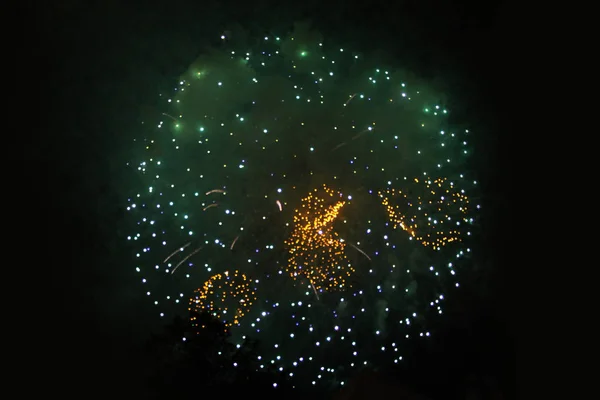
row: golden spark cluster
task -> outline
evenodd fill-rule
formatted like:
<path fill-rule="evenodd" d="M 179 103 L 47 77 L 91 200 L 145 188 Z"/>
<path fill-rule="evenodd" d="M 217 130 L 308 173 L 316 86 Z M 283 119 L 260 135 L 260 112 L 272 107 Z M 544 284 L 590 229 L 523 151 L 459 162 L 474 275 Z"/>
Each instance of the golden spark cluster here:
<path fill-rule="evenodd" d="M 456 241 L 461 241 L 464 231 L 461 227 L 468 224 L 467 214 L 469 202 L 468 197 L 455 189 L 454 185 L 445 178 L 429 179 L 420 180 L 415 178 L 413 183 L 414 189 L 408 188 L 403 191 L 391 189 L 378 193 L 390 219 L 394 224 L 394 229 L 400 227 L 423 245 L 437 250 L 449 243 Z M 426 190 L 422 190 L 424 185 Z"/>
<path fill-rule="evenodd" d="M 293 231 L 285 242 L 289 256 L 286 270 L 293 279 L 306 278 L 316 291 L 321 290 L 339 290 L 346 286 L 345 279 L 353 273 L 354 269 L 347 259 L 345 252 L 346 245 L 334 230 L 333 224 L 346 202 L 342 198 L 342 194 L 324 186 L 321 188 L 315 189 L 302 199 L 299 208 L 294 210 L 293 225 Z"/>
<path fill-rule="evenodd" d="M 341 290 L 349 286 L 346 280 L 356 271 L 345 254 L 346 243 L 334 229 L 335 221 L 339 219 L 341 211 L 347 203 L 341 193 L 324 185 L 314 189 L 302 198 L 299 207 L 294 210 L 291 235 L 284 241 L 288 255 L 288 259 L 285 270 L 293 280 L 306 279 L 318 297 L 317 292 Z M 415 180 L 401 190 L 393 189 L 377 192 L 394 229 L 401 228 L 424 246 L 438 250 L 452 242 L 461 241 L 469 222 L 468 215 L 469 198 L 446 178 Z M 190 302 L 190 310 L 210 312 L 229 327 L 237 325 L 257 299 L 247 276 L 237 271 L 230 273 L 216 274 L 204 283 L 203 287 L 195 290 Z"/>
<path fill-rule="evenodd" d="M 206 311 L 210 312 L 218 319 L 224 321 L 227 327 L 238 325 L 241 318 L 248 312 L 256 298 L 255 292 L 251 287 L 251 282 L 245 275 L 236 270 L 232 273 L 226 272 L 214 275 L 204 283 L 203 287 L 195 290 L 194 294 L 190 300 L 190 310 L 198 312 Z"/>

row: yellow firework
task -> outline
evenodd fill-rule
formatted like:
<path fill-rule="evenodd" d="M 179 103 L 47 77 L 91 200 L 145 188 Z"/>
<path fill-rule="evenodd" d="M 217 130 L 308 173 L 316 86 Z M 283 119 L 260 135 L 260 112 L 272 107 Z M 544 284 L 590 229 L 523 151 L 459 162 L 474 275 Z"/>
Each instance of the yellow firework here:
<path fill-rule="evenodd" d="M 227 327 L 238 325 L 241 318 L 248 312 L 256 298 L 254 290 L 252 289 L 250 280 L 243 274 L 236 270 L 232 273 L 227 271 L 222 274 L 218 274 L 214 275 L 204 283 L 203 287 L 195 290 L 193 296 L 190 300 L 190 306 L 189 310 L 197 312 L 205 311 L 212 313 L 215 317 L 224 322 Z"/>
<path fill-rule="evenodd" d="M 306 278 L 310 283 L 315 291 L 343 289 L 346 285 L 346 278 L 354 272 L 352 265 L 348 262 L 345 252 L 346 243 L 338 235 L 334 230 L 334 222 L 338 217 L 341 210 L 346 204 L 341 194 L 323 185 L 323 188 L 315 189 L 302 199 L 300 206 L 294 212 L 292 233 L 285 242 L 289 256 L 286 270 L 293 279 Z"/>
<path fill-rule="evenodd" d="M 471 223 L 467 215 L 469 203 L 468 197 L 454 187 L 453 183 L 444 178 L 431 179 L 427 178 L 420 180 L 415 178 L 413 183 L 402 191 L 390 189 L 379 193 L 380 201 L 386 209 L 388 216 L 394 225 L 394 229 L 399 227 L 406 231 L 410 236 L 425 246 L 438 250 L 449 243 L 462 240 L 465 231 L 464 227 Z"/>

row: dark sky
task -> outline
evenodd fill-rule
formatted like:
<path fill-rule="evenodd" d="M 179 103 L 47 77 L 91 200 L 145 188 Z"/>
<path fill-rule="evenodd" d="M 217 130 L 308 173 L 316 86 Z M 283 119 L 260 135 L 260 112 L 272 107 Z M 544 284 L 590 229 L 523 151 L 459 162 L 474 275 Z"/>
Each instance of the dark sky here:
<path fill-rule="evenodd" d="M 386 57 L 425 77 L 438 80 L 457 104 L 453 105 L 457 119 L 468 121 L 478 133 L 477 152 L 486 205 L 480 266 L 487 272 L 468 286 L 457 310 L 457 325 L 470 324 L 484 314 L 509 333 L 513 330 L 508 314 L 510 300 L 506 293 L 508 271 L 500 258 L 503 252 L 502 213 L 506 213 L 508 194 L 506 156 L 510 139 L 510 106 L 504 93 L 510 82 L 511 5 L 493 1 L 360 1 L 356 2 L 311 0 L 294 3 L 271 1 L 244 2 L 234 1 L 84 1 L 67 0 L 34 8 L 40 40 L 31 50 L 24 75 L 33 77 L 32 93 L 39 94 L 39 129 L 25 136 L 26 179 L 21 181 L 30 199 L 35 199 L 37 217 L 32 220 L 43 244 L 31 259 L 32 269 L 43 270 L 48 300 L 36 307 L 50 336 L 39 340 L 50 353 L 48 364 L 58 362 L 69 367 L 51 383 L 67 391 L 85 388 L 89 396 L 118 392 L 135 395 L 141 389 L 136 352 L 153 326 L 119 235 L 124 213 L 122 193 L 128 185 L 121 174 L 131 138 L 139 131 L 140 105 L 153 107 L 152 100 L 161 89 L 169 87 L 196 57 L 200 48 L 217 38 L 224 28 L 237 23 L 249 29 L 290 27 L 293 21 L 310 19 L 326 37 L 332 36 L 360 51 L 376 49 Z M 489 334 L 487 321 L 480 334 Z"/>

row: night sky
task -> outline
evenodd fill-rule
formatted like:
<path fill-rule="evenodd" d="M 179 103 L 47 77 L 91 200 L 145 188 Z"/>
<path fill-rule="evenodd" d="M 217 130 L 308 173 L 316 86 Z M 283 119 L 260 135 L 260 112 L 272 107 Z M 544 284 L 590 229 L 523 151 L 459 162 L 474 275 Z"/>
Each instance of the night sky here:
<path fill-rule="evenodd" d="M 504 91 L 510 79 L 507 68 L 510 6 L 496 2 L 399 1 L 394 3 L 374 1 L 349 7 L 346 2 L 305 1 L 297 5 L 271 5 L 270 0 L 242 5 L 227 1 L 208 3 L 178 0 L 141 6 L 121 1 L 89 1 L 84 5 L 71 1 L 35 9 L 42 44 L 29 66 L 32 75 L 38 74 L 40 85 L 33 90 L 41 93 L 39 141 L 24 154 L 29 165 L 41 168 L 28 170 L 31 194 L 39 198 L 41 228 L 46 256 L 34 255 L 52 283 L 50 303 L 36 308 L 52 333 L 47 337 L 50 365 L 67 365 L 63 378 L 50 381 L 62 391 L 83 393 L 92 398 L 118 393 L 136 398 L 152 398 L 143 379 L 142 347 L 152 332 L 159 330 L 162 322 L 143 294 L 125 238 L 129 233 L 127 208 L 132 182 L 125 169 L 135 150 L 132 140 L 142 135 L 142 122 L 161 112 L 164 105 L 156 94 L 168 92 L 199 56 L 202 48 L 215 46 L 223 32 L 234 32 L 237 26 L 251 32 L 289 31 L 295 21 L 309 21 L 325 37 L 359 52 L 375 51 L 377 58 L 418 74 L 422 80 L 439 86 L 451 101 L 452 121 L 464 121 L 473 132 L 474 155 L 470 162 L 480 184 L 478 202 L 483 205 L 478 222 L 481 228 L 474 248 L 479 249 L 470 274 L 461 279 L 462 287 L 447 301 L 444 318 L 435 325 L 440 332 L 429 347 L 415 350 L 420 356 L 411 361 L 411 381 L 419 390 L 424 384 L 458 392 L 485 381 L 494 381 L 510 399 L 514 383 L 513 326 L 510 318 L 509 271 L 503 261 L 504 236 L 501 223 L 507 206 L 506 156 L 512 123 Z"/>

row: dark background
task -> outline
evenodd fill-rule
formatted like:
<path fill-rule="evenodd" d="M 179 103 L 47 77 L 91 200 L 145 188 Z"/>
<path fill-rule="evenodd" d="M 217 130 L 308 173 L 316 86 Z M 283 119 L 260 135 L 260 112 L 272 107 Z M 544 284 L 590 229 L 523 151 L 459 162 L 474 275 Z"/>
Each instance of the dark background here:
<path fill-rule="evenodd" d="M 29 90 L 39 101 L 39 110 L 14 123 L 33 127 L 19 133 L 24 141 L 10 157 L 24 157 L 24 176 L 18 180 L 32 221 L 21 225 L 21 239 L 35 226 L 37 246 L 26 246 L 29 262 L 44 287 L 30 297 L 34 300 L 33 313 L 43 329 L 34 333 L 41 350 L 40 377 L 60 393 L 79 393 L 89 398 L 120 397 L 146 398 L 141 349 L 156 324 L 137 284 L 119 231 L 124 215 L 124 196 L 128 183 L 123 174 L 131 140 L 139 130 L 140 108 L 156 104 L 157 93 L 171 85 L 195 58 L 202 47 L 214 41 L 229 25 L 238 24 L 249 29 L 289 28 L 294 21 L 311 19 L 318 31 L 359 51 L 379 50 L 387 59 L 439 84 L 452 101 L 450 107 L 456 120 L 467 121 L 476 135 L 476 164 L 484 192 L 481 241 L 475 274 L 448 305 L 446 319 L 440 322 L 440 331 L 430 348 L 418 349 L 411 371 L 415 386 L 436 385 L 442 388 L 464 388 L 476 382 L 494 381 L 508 399 L 514 396 L 515 369 L 512 273 L 507 257 L 506 235 L 510 201 L 510 143 L 514 133 L 509 89 L 514 67 L 512 14 L 515 5 L 493 1 L 356 1 L 306 1 L 300 2 L 254 1 L 88 1 L 71 0 L 29 5 L 39 39 L 25 50 L 26 56 L 21 61 L 33 85 Z"/>

